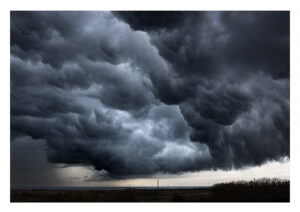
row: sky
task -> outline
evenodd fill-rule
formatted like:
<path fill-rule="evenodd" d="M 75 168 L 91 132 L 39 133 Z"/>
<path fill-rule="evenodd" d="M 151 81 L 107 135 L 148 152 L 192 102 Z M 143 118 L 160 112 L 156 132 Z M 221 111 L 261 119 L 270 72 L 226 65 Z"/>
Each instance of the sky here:
<path fill-rule="evenodd" d="M 217 182 L 264 177 L 289 178 L 290 134 L 290 31 L 289 12 L 282 11 L 238 12 L 195 11 L 185 12 L 140 12 L 136 11 L 116 12 L 11 12 L 11 186 L 102 186 L 155 185 L 157 177 L 163 185 L 211 185 Z"/>

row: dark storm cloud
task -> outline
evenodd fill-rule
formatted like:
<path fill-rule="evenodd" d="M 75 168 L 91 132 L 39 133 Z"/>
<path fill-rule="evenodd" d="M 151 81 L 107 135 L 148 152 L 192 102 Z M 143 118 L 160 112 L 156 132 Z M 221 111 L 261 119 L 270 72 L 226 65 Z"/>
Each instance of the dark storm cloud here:
<path fill-rule="evenodd" d="M 85 12 L 11 12 L 11 122 L 12 138 L 26 135 L 36 139 L 44 139 L 47 144 L 47 154 L 49 162 L 56 163 L 93 165 L 96 170 L 104 171 L 115 177 L 163 172 L 178 173 L 188 171 L 217 168 L 228 169 L 260 164 L 289 155 L 289 12 Z"/>
<path fill-rule="evenodd" d="M 289 29 L 289 12 L 255 12 L 242 15 L 246 18 L 237 18 L 241 16 L 241 12 L 233 12 L 235 13 L 225 14 L 219 19 L 229 33 L 230 38 L 224 50 L 226 51 L 225 60 L 238 66 L 246 66 L 249 68 L 253 68 L 262 69 L 270 73 L 275 78 L 284 78 L 289 77 Z M 243 26 L 247 25 L 247 27 Z"/>
<path fill-rule="evenodd" d="M 141 21 L 146 19 L 146 15 L 151 20 L 151 13 L 145 13 L 142 19 L 138 19 L 139 14 L 132 13 L 129 18 L 125 15 L 120 15 L 130 25 L 135 29 L 137 25 L 132 16 L 136 15 L 140 25 L 139 29 L 148 31 L 152 39 L 152 43 L 157 46 L 159 52 L 169 63 L 176 78 L 175 82 L 170 79 L 152 80 L 158 90 L 155 95 L 162 101 L 168 104 L 180 104 L 181 111 L 187 122 L 192 128 L 190 136 L 192 140 L 207 144 L 214 161 L 215 167 L 227 168 L 258 164 L 270 159 L 276 159 L 284 155 L 289 155 L 289 103 L 289 12 L 282 12 L 199 12 L 199 19 L 190 18 L 190 22 L 182 21 L 177 23 L 177 27 L 173 28 L 160 26 L 156 31 L 151 28 L 143 27 Z M 168 16 L 168 12 L 159 14 Z M 149 25 L 147 20 L 145 26 Z M 270 144 L 274 142 L 274 147 Z"/>
<path fill-rule="evenodd" d="M 158 17 L 147 12 L 119 12 L 120 16 L 130 25 L 135 29 L 137 19 L 139 23 L 138 29 L 149 31 L 153 38 L 153 43 L 158 47 L 160 54 L 170 62 L 175 67 L 174 71 L 185 76 L 188 75 L 199 74 L 203 76 L 209 75 L 215 77 L 216 72 L 220 72 L 219 65 L 227 65 L 234 66 L 241 73 L 240 69 L 246 68 L 253 70 L 262 69 L 270 72 L 273 77 L 277 78 L 288 77 L 289 71 L 289 12 L 283 11 L 275 12 L 180 12 L 176 17 L 180 17 L 177 21 L 175 27 L 167 31 L 155 31 L 147 28 L 148 24 L 148 20 L 157 20 L 161 17 L 173 17 L 174 12 L 160 12 Z M 168 28 L 168 24 L 163 22 L 161 28 Z"/>
<path fill-rule="evenodd" d="M 178 27 L 178 25 L 184 24 L 186 20 L 187 21 L 191 21 L 193 19 L 199 18 L 199 17 L 203 13 L 197 12 L 175 11 L 150 11 L 146 12 L 140 11 L 118 11 L 114 12 L 114 14 L 126 22 L 129 23 L 132 28 L 136 30 L 150 30 L 170 29 Z"/>
<path fill-rule="evenodd" d="M 251 104 L 250 98 L 246 95 L 236 90 L 230 89 L 226 89 L 226 87 L 220 87 L 217 91 L 211 92 L 206 93 L 198 97 L 198 99 L 191 105 L 194 105 L 196 111 L 200 111 L 199 112 L 203 118 L 213 120 L 217 123 L 223 125 L 231 125 L 236 119 L 238 117 L 243 113 L 247 111 L 250 107 L 250 102 Z"/>

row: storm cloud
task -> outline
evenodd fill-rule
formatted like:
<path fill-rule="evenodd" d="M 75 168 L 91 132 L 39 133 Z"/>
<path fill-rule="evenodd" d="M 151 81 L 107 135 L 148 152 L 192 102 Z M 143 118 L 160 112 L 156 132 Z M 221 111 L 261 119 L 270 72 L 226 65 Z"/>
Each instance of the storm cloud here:
<path fill-rule="evenodd" d="M 100 172 L 104 171 L 113 177 L 144 175 L 159 173 L 178 173 L 214 169 L 235 169 L 262 164 L 271 160 L 278 160 L 289 155 L 289 121 L 290 117 L 289 56 L 290 47 L 289 20 L 289 12 L 282 11 L 270 12 L 184 12 L 145 12 L 19 12 L 11 12 L 11 133 L 12 143 L 20 139 L 38 142 L 42 140 L 47 143 L 47 160 L 53 164 L 82 165 L 91 165 Z"/>

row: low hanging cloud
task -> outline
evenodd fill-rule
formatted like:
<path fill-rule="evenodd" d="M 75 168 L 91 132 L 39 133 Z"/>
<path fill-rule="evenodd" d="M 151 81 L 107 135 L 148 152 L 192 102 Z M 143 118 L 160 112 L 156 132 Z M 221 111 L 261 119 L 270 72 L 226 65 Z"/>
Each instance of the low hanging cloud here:
<path fill-rule="evenodd" d="M 48 162 L 57 163 L 83 165 L 92 165 L 95 169 L 116 177 L 134 175 L 146 175 L 160 172 L 169 173 L 215 169 L 228 169 L 259 165 L 271 160 L 278 160 L 289 155 L 289 12 L 131 12 L 11 12 L 11 128 L 12 142 L 20 137 L 46 141 Z"/>

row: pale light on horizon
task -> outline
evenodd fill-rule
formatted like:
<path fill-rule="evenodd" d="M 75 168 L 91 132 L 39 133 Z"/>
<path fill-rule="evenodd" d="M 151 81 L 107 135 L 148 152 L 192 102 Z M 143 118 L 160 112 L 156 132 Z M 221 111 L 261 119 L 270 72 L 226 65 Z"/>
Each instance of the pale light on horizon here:
<path fill-rule="evenodd" d="M 276 161 L 268 162 L 260 166 L 245 168 L 247 169 L 224 171 L 225 170 L 208 171 L 190 172 L 182 174 L 157 174 L 144 178 L 125 179 L 117 180 L 110 179 L 108 180 L 105 179 L 97 181 L 90 181 L 89 178 L 91 178 L 94 172 L 90 167 L 86 167 L 76 166 L 57 169 L 58 176 L 62 181 L 67 182 L 67 186 L 125 186 L 156 186 L 156 180 L 159 179 L 160 186 L 210 186 L 214 184 L 224 182 L 245 180 L 247 181 L 262 178 L 271 178 L 290 179 L 290 162 L 288 158 L 283 158 L 282 161 Z"/>

